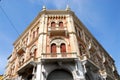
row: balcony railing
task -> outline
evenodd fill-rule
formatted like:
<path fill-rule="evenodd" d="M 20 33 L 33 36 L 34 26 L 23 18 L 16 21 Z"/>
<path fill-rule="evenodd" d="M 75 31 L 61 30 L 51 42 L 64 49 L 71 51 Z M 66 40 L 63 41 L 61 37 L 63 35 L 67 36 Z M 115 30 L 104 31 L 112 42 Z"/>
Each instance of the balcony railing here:
<path fill-rule="evenodd" d="M 80 58 L 82 62 L 86 62 L 87 67 L 88 66 L 92 66 L 92 69 L 95 70 L 99 70 L 99 68 L 100 68 L 95 56 L 88 57 L 90 56 L 87 54 L 83 54 L 85 55 L 80 56 Z"/>
<path fill-rule="evenodd" d="M 21 53 L 25 52 L 25 47 L 22 47 L 22 46 L 18 48 L 17 51 L 18 54 L 23 54 Z"/>
<path fill-rule="evenodd" d="M 77 53 L 73 52 L 74 53 L 42 53 L 42 59 L 41 57 L 42 61 L 46 62 L 57 61 L 71 61 L 72 59 L 72 61 L 76 59 L 77 59 Z"/>
<path fill-rule="evenodd" d="M 63 31 L 61 30 L 67 30 L 67 27 L 48 27 L 48 31 L 61 31 L 59 30 Z"/>
<path fill-rule="evenodd" d="M 11 57 L 10 62 L 13 62 L 17 57 L 15 55 Z"/>
<path fill-rule="evenodd" d="M 19 67 L 18 71 L 24 67 L 28 65 L 29 65 L 29 63 L 37 61 L 36 57 L 35 59 L 34 56 L 29 56 L 23 63 L 19 64 L 19 65 L 18 69 Z"/>
<path fill-rule="evenodd" d="M 59 36 L 57 35 L 62 36 L 67 36 L 68 35 L 67 28 L 68 27 L 48 27 L 48 32 L 50 36 Z"/>
<path fill-rule="evenodd" d="M 114 75 L 112 71 L 112 68 L 108 66 L 106 66 L 106 72 L 109 77 L 114 78 L 114 76 L 112 75 Z M 106 63 L 106 65 L 107 65 L 107 64 Z"/>

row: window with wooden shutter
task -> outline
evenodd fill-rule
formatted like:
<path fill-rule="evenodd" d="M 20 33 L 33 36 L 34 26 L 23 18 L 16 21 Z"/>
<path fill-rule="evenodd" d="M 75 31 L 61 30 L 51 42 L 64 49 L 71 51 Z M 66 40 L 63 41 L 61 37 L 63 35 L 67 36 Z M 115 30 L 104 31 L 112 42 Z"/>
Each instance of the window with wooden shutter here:
<path fill-rule="evenodd" d="M 63 57 L 67 56 L 66 55 L 66 46 L 63 42 L 60 46 L 60 49 Z"/>
<path fill-rule="evenodd" d="M 51 46 L 51 52 L 53 57 L 57 56 L 56 55 L 56 51 L 57 53 L 56 48 L 56 44 L 53 43 Z"/>
<path fill-rule="evenodd" d="M 59 27 L 63 28 L 61 27 L 63 27 L 63 22 L 59 22 Z"/>
<path fill-rule="evenodd" d="M 56 25 L 55 22 L 52 22 L 51 25 L 52 28 L 55 28 Z"/>

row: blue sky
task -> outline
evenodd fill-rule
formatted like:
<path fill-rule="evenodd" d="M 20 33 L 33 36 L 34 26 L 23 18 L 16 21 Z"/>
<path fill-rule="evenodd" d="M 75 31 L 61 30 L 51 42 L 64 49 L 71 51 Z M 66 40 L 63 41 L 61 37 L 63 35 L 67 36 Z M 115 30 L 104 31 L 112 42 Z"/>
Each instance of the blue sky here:
<path fill-rule="evenodd" d="M 0 5 L 5 11 L 8 16 L 13 23 L 19 33 L 21 34 L 26 28 L 33 20 L 41 10 L 43 5 L 46 5 L 47 9 L 65 9 L 67 4 L 69 4 L 71 8 L 71 10 L 75 12 L 75 13 L 84 24 L 90 31 L 105 49 L 113 58 L 115 61 L 115 63 L 119 73 L 120 73 L 120 4 L 119 6 L 120 0 L 1 0 Z M 0 8 L 0 74 L 3 74 L 5 69 L 5 65 L 7 64 L 7 57 L 12 53 L 13 47 L 13 42 L 18 38 L 18 34 L 17 33 L 8 20 Z"/>

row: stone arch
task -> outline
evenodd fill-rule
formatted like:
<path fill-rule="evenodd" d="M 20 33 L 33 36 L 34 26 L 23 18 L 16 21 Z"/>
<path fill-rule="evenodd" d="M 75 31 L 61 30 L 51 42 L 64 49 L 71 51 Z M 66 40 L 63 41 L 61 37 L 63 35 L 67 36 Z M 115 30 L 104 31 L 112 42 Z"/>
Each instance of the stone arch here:
<path fill-rule="evenodd" d="M 66 53 L 68 49 L 67 44 L 67 43 L 64 39 L 60 38 L 54 38 L 50 41 L 50 45 L 55 44 L 56 44 L 57 49 L 58 51 L 56 52 L 60 53 L 60 50 L 61 44 L 65 44 L 66 49 Z M 50 48 L 51 50 L 51 47 Z"/>
<path fill-rule="evenodd" d="M 30 53 L 34 53 L 34 50 L 38 48 L 37 47 L 36 45 L 33 45 L 30 50 Z"/>
<path fill-rule="evenodd" d="M 55 40 L 58 39 L 62 40 L 67 44 L 65 45 L 69 45 L 69 42 L 65 40 L 65 37 L 61 37 L 57 36 L 56 37 L 52 37 L 49 41 L 49 43 L 51 43 Z"/>
<path fill-rule="evenodd" d="M 36 58 L 37 52 L 37 46 L 35 45 L 33 45 L 30 50 L 29 57 L 34 56 L 34 58 Z"/>
<path fill-rule="evenodd" d="M 73 65 L 65 64 L 60 62 L 56 62 L 58 63 L 51 64 L 46 66 L 46 68 L 44 65 L 46 72 L 45 74 L 46 78 L 47 78 L 51 72 L 57 69 L 62 69 L 67 71 L 72 74 L 74 80 L 76 77 L 76 71 L 73 69 L 76 69 L 71 66 Z M 50 67 L 48 68 L 47 66 L 48 66 Z M 51 65 L 52 65 L 52 66 L 51 67 Z"/>
<path fill-rule="evenodd" d="M 69 71 L 62 69 L 57 69 L 53 71 L 47 76 L 47 80 L 59 79 L 64 80 L 62 79 L 70 80 L 74 80 L 72 75 Z"/>
<path fill-rule="evenodd" d="M 51 44 L 55 43 L 57 45 L 61 45 L 61 43 L 65 43 L 66 45 L 66 41 L 63 39 L 59 38 L 55 38 L 49 43 Z"/>

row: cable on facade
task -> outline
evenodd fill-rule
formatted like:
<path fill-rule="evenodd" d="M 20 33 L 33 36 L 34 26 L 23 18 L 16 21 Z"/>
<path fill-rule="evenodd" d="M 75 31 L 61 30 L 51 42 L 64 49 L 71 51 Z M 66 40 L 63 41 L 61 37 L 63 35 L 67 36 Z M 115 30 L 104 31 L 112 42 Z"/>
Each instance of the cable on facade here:
<path fill-rule="evenodd" d="M 10 23 L 12 27 L 16 32 L 19 38 L 20 35 L 15 26 L 8 16 L 5 11 L 0 4 L 0 8 Z M 23 41 L 21 41 L 22 43 L 23 45 Z"/>
<path fill-rule="evenodd" d="M 0 8 L 8 20 L 12 27 L 16 32 L 18 35 L 19 37 L 20 35 L 15 26 L 8 16 L 5 11 L 0 4 Z M 1 1 L 2 0 L 0 0 L 0 1 Z"/>

